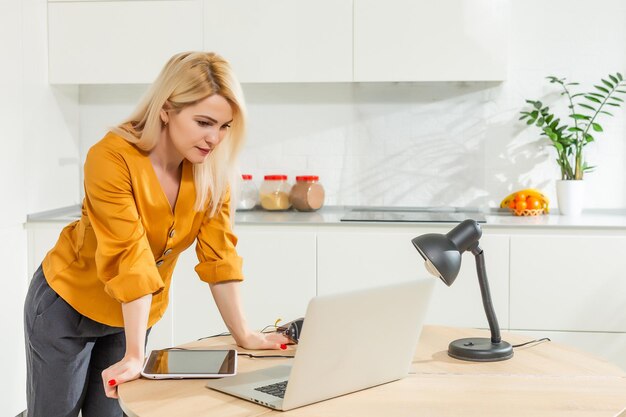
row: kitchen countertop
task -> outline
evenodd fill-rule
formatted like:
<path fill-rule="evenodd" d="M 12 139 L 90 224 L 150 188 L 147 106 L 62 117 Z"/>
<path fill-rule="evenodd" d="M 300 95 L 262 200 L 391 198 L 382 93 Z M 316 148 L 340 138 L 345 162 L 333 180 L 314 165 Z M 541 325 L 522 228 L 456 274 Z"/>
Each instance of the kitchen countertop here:
<path fill-rule="evenodd" d="M 626 209 L 592 209 L 584 211 L 580 216 L 563 216 L 556 213 L 531 217 L 520 217 L 511 215 L 508 211 L 497 209 L 455 208 L 377 207 L 327 206 L 316 212 L 298 212 L 293 210 L 278 212 L 271 212 L 260 209 L 245 211 L 237 211 L 235 215 L 235 224 L 248 225 L 266 225 L 270 224 L 281 225 L 365 225 L 382 224 L 389 225 L 422 223 L 431 225 L 444 224 L 455 224 L 457 220 L 435 222 L 419 222 L 369 221 L 365 222 L 357 221 L 341 221 L 352 209 L 358 212 L 395 213 L 402 212 L 417 213 L 436 213 L 443 214 L 450 213 L 467 218 L 480 218 L 484 219 L 483 227 L 494 228 L 506 227 L 557 228 L 626 228 Z M 80 205 L 76 205 L 27 215 L 27 224 L 55 222 L 68 223 L 78 219 L 80 215 Z"/>

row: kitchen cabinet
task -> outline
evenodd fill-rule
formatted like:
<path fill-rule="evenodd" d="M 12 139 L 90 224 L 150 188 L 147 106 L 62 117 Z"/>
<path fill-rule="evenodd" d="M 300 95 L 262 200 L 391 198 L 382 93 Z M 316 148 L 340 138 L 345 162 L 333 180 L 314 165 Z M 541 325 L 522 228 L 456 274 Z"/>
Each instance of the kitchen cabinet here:
<path fill-rule="evenodd" d="M 626 310 L 624 306 L 626 258 L 624 252 L 626 237 L 596 234 L 571 234 L 565 235 L 515 235 L 511 236 L 511 327 L 520 329 L 613 332 L 626 332 Z"/>
<path fill-rule="evenodd" d="M 424 266 L 424 261 L 412 244 L 410 239 L 425 233 L 446 233 L 448 228 L 421 229 L 416 227 L 412 232 L 364 229 L 351 231 L 340 230 L 318 234 L 318 294 L 327 294 L 399 282 L 426 276 L 438 281 L 432 297 L 426 322 L 430 324 L 437 324 L 488 328 L 477 278 L 474 257 L 468 253 L 464 254 L 460 273 L 452 286 L 448 287 L 440 280 L 428 274 Z M 499 323 L 502 328 L 508 328 L 508 273 L 509 245 L 507 236 L 483 236 L 480 242 L 485 254 L 487 271 L 493 303 Z"/>
<path fill-rule="evenodd" d="M 275 0 L 268 2 L 249 0 L 225 0 L 69 1 L 48 0 L 49 47 L 49 83 L 54 84 L 104 84 L 151 83 L 168 58 L 175 53 L 188 50 L 216 51 L 230 61 L 240 81 L 246 83 L 400 81 L 495 81 L 506 79 L 507 50 L 508 0 L 444 0 L 437 2 L 422 0 Z"/>
<path fill-rule="evenodd" d="M 316 293 L 316 237 L 313 231 L 271 230 L 263 226 L 239 228 L 235 230 L 239 240 L 237 247 L 239 254 L 244 258 L 243 270 L 246 283 L 240 287 L 243 305 L 249 326 L 254 329 L 261 329 L 269 325 L 273 325 L 278 318 L 282 318 L 283 322 L 304 316 L 308 302 Z M 227 330 L 215 305 L 208 285 L 199 279 L 193 268 L 198 262 L 193 246 L 181 255 L 174 274 L 172 290 L 173 328 L 173 341 L 177 344 L 220 333 Z"/>
<path fill-rule="evenodd" d="M 83 84 L 152 83 L 165 63 L 174 54 L 186 50 L 202 50 L 202 0 L 160 0 L 156 1 L 128 1 L 48 2 L 48 13 L 49 83 L 54 84 Z"/>
<path fill-rule="evenodd" d="M 354 81 L 496 81 L 505 79 L 507 70 L 507 40 L 508 2 L 501 0 L 443 0 L 439 1 L 421 0 L 354 0 Z"/>
<path fill-rule="evenodd" d="M 275 0 L 267 2 L 252 0 L 204 0 L 204 49 L 218 52 L 230 61 L 240 81 L 253 83 L 308 82 L 352 82 L 352 0 Z"/>
<path fill-rule="evenodd" d="M 549 230 L 540 226 L 506 227 L 485 225 L 480 243 L 484 251 L 490 289 L 500 327 L 536 338 L 546 336 L 596 354 L 624 367 L 623 350 L 626 346 L 626 313 L 622 300 L 626 287 L 622 271 L 626 270 L 626 261 L 621 252 L 626 245 L 626 232 L 621 228 L 582 228 L 554 227 Z M 285 321 L 303 316 L 308 302 L 316 294 L 329 294 L 428 276 L 421 257 L 409 241 L 422 233 L 447 233 L 451 225 L 401 224 L 348 224 L 344 223 L 310 224 L 266 223 L 238 223 L 234 229 L 239 238 L 238 251 L 244 259 L 245 284 L 241 286 L 243 305 L 251 327 L 260 329 L 280 317 Z M 174 277 L 170 305 L 164 319 L 156 325 L 150 340 L 151 347 L 165 347 L 221 332 L 225 329 L 207 285 L 199 280 L 194 270 L 197 261 L 193 246 L 181 255 Z M 459 276 L 450 288 L 438 280 L 427 319 L 427 323 L 484 328 L 488 327 L 482 304 L 473 256 L 466 252 Z M 29 270 L 33 270 L 53 244 L 64 223 L 28 223 L 29 253 Z"/>

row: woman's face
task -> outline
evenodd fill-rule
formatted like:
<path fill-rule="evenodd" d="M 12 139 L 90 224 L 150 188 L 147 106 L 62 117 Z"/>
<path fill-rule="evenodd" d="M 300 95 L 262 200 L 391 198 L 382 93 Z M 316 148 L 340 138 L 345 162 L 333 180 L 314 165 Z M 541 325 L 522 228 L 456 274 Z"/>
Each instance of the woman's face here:
<path fill-rule="evenodd" d="M 181 156 L 194 164 L 202 163 L 213 150 L 223 139 L 227 133 L 233 118 L 232 108 L 228 101 L 222 96 L 215 94 L 184 108 L 179 112 L 171 111 L 162 113 L 162 118 L 165 123 L 172 144 Z"/>

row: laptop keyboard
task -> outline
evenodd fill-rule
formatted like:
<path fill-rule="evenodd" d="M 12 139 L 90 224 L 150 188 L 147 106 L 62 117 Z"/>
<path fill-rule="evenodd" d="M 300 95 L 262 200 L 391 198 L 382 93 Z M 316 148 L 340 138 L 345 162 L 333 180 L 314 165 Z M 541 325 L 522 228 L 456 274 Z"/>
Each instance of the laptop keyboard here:
<path fill-rule="evenodd" d="M 284 398 L 285 393 L 288 381 L 281 381 L 283 382 L 276 383 L 255 388 L 255 390 L 268 394 L 281 398 Z"/>

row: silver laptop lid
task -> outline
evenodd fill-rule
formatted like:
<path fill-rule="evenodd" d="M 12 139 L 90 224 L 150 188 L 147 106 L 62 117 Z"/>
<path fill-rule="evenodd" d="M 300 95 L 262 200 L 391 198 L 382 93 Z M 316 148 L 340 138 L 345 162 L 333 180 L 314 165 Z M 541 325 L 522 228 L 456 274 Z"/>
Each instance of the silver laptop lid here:
<path fill-rule="evenodd" d="M 399 379 L 407 375 L 416 347 L 428 306 L 435 280 L 429 277 L 412 280 L 404 283 L 340 294 L 314 297 L 310 302 L 305 317 L 305 322 L 282 406 L 283 411 Z"/>

